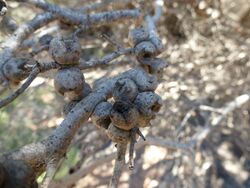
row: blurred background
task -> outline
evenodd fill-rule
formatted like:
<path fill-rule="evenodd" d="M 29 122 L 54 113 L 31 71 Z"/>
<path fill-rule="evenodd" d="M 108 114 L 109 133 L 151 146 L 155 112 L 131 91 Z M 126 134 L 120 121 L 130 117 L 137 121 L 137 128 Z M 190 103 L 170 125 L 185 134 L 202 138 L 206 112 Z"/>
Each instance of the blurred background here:
<path fill-rule="evenodd" d="M 250 85 L 250 0 L 164 0 L 161 16 L 157 28 L 166 50 L 159 56 L 170 63 L 164 72 L 163 78 L 156 92 L 164 99 L 164 104 L 157 118 L 152 122 L 152 126 L 142 131 L 148 137 L 159 138 L 173 142 L 183 143 L 191 148 L 188 152 L 181 149 L 177 149 L 147 145 L 141 146 L 136 152 L 134 171 L 126 169 L 121 177 L 120 188 L 187 188 L 191 187 L 204 188 L 250 188 L 250 105 L 249 101 Z M 48 136 L 63 119 L 62 109 L 65 102 L 63 98 L 56 94 L 53 88 L 53 79 L 54 71 L 39 76 L 25 93 L 9 105 L 0 110 L 0 153 L 14 149 L 29 143 L 39 141 Z M 55 183 L 52 187 L 73 187 L 80 188 L 91 187 L 106 188 L 111 176 L 114 163 L 112 155 L 116 149 L 107 136 L 89 121 L 83 125 L 76 135 L 72 145 L 65 159 L 61 164 L 55 177 Z M 92 29 L 81 33 L 82 59 L 101 58 L 106 54 L 115 50 L 114 46 L 102 38 L 100 34 L 106 34 L 122 46 L 128 47 L 128 31 L 136 26 L 132 20 Z M 50 2 L 69 7 L 84 7 L 82 10 L 90 13 L 127 8 L 140 8 L 144 11 L 154 14 L 153 1 L 119 1 L 74 0 L 70 1 L 55 0 Z M 96 80 L 116 75 L 136 65 L 136 60 L 130 56 L 126 56 L 114 61 L 109 66 L 84 71 L 84 77 L 92 86 Z M 18 25 L 33 18 L 40 10 L 26 4 L 20 4 L 13 1 L 8 1 L 10 9 L 9 14 Z M 27 43 L 44 35 L 60 32 L 67 36 L 77 29 L 62 22 L 56 21 L 40 29 L 26 41 Z M 1 26 L 0 31 L 0 43 L 4 42 L 10 35 L 8 30 Z M 51 60 L 47 52 L 42 52 L 35 57 L 38 61 L 47 62 Z M 86 7 L 96 3 L 105 3 L 89 12 Z M 68 186 L 65 182 L 71 178 L 75 178 L 75 183 Z M 1 98 L 9 94 L 11 88 L 2 94 Z M 23 56 L 27 56 L 27 49 L 23 49 Z M 43 180 L 43 175 L 38 180 Z"/>

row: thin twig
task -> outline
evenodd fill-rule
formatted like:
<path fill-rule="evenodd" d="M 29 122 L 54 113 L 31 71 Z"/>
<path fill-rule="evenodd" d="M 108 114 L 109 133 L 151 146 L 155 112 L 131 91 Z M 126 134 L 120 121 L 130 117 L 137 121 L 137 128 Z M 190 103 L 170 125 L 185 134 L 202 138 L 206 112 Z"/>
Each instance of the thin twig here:
<path fill-rule="evenodd" d="M 205 105 L 201 105 L 200 104 L 199 109 L 203 111 L 208 111 L 217 113 L 222 114 L 223 112 L 220 108 L 216 108 L 209 106 Z"/>
<path fill-rule="evenodd" d="M 115 164 L 112 177 L 110 181 L 109 188 L 118 188 L 119 180 L 123 171 L 123 169 L 125 165 L 125 157 L 127 146 L 126 144 L 122 144 L 118 143 L 117 146 L 117 157 L 115 161 Z"/>
<path fill-rule="evenodd" d="M 50 162 L 47 166 L 46 171 L 46 175 L 41 186 L 41 188 L 49 188 L 49 186 L 58 168 L 58 162 L 56 161 L 52 162 Z"/>
<path fill-rule="evenodd" d="M 146 139 L 142 132 L 141 132 L 139 128 L 138 129 L 137 127 L 136 132 L 145 142 L 146 140 Z"/>
<path fill-rule="evenodd" d="M 132 10 L 125 10 L 111 11 L 93 14 L 82 14 L 78 11 L 75 11 L 68 8 L 62 8 L 58 6 L 55 4 L 49 3 L 43 0 L 28 0 L 28 2 L 46 11 L 50 12 L 54 14 L 60 19 L 75 25 L 81 25 L 85 27 L 87 26 L 100 25 L 111 23 L 115 21 L 117 21 L 121 19 L 127 19 L 136 18 L 140 16 L 140 12 L 136 9 Z"/>
<path fill-rule="evenodd" d="M 246 94 L 244 94 L 237 97 L 232 101 L 225 105 L 225 107 L 221 108 L 222 114 L 222 115 L 216 117 L 216 119 L 215 117 L 211 123 L 212 126 L 216 126 L 221 123 L 221 121 L 225 118 L 227 114 L 231 112 L 237 108 L 241 107 L 244 104 L 250 100 L 250 94 L 248 93 Z"/>
<path fill-rule="evenodd" d="M 215 127 L 219 126 L 222 120 L 231 112 L 240 107 L 246 103 L 250 100 L 250 94 L 248 93 L 244 94 L 243 94 L 237 97 L 232 101 L 226 104 L 224 107 L 220 108 L 222 112 L 222 114 L 217 116 L 210 122 L 208 124 L 204 129 L 199 132 L 195 134 L 189 143 L 193 146 L 197 143 L 199 143 L 207 137 L 212 131 Z"/>
<path fill-rule="evenodd" d="M 133 170 L 134 166 L 134 157 L 133 159 L 134 155 L 134 152 L 136 140 L 136 136 L 137 132 L 136 133 L 136 128 L 133 128 L 131 131 L 131 138 L 129 148 L 129 169 L 132 170 Z"/>
<path fill-rule="evenodd" d="M 195 110 L 198 109 L 204 111 L 208 111 L 217 113 L 222 114 L 223 114 L 223 110 L 220 108 L 215 108 L 210 106 L 204 105 L 200 105 L 196 107 L 194 107 L 187 112 L 178 128 L 177 129 L 175 135 L 176 133 L 177 138 L 179 138 L 180 134 L 180 133 L 185 126 L 187 122 L 190 118 Z"/>
<path fill-rule="evenodd" d="M 186 114 L 181 122 L 181 123 L 177 129 L 175 135 L 176 133 L 177 139 L 180 135 L 180 133 L 185 126 L 187 122 L 192 115 L 192 114 L 195 109 L 196 108 L 193 108 L 189 110 Z"/>
<path fill-rule="evenodd" d="M 111 44 L 115 46 L 118 50 L 123 49 L 122 45 L 119 44 L 116 40 L 112 39 L 111 40 L 111 36 L 110 38 L 107 34 L 102 33 L 101 36 L 102 38 L 106 40 Z"/>
<path fill-rule="evenodd" d="M 40 69 L 36 66 L 35 65 L 27 79 L 22 86 L 13 93 L 6 98 L 0 101 L 0 108 L 1 108 L 7 105 L 17 98 L 20 95 L 25 91 L 36 77 L 40 72 Z"/>
<path fill-rule="evenodd" d="M 52 21 L 56 18 L 53 14 L 46 12 L 47 13 L 42 13 L 37 15 L 31 20 L 17 28 L 17 29 L 6 42 L 1 45 L 1 46 L 6 47 L 11 49 L 11 51 L 15 51 L 19 46 L 24 39 L 25 39 L 32 33 L 36 30 Z"/>
<path fill-rule="evenodd" d="M 158 21 L 159 17 L 160 16 L 156 14 L 160 14 L 161 16 L 161 12 L 158 11 L 162 9 L 162 6 L 155 6 L 155 15 L 156 17 L 151 16 L 148 14 L 145 18 L 146 27 L 149 33 L 149 37 L 153 44 L 156 46 L 157 50 L 161 50 L 161 52 L 164 48 L 164 47 L 158 34 L 156 26 L 156 22 Z M 157 5 L 156 3 L 155 5 Z"/>
<path fill-rule="evenodd" d="M 85 61 L 81 59 L 80 61 L 79 68 L 83 70 L 84 69 L 94 68 L 104 66 L 108 64 L 108 63 L 121 56 L 121 55 L 125 55 L 133 53 L 134 49 L 135 48 L 124 48 L 126 49 L 122 49 L 118 51 L 113 52 L 105 56 L 101 59 L 95 59 L 87 61 Z"/>
<path fill-rule="evenodd" d="M 162 14 L 162 9 L 164 5 L 164 0 L 155 0 L 154 5 L 155 9 L 154 16 L 152 18 L 155 23 L 159 20 Z"/>

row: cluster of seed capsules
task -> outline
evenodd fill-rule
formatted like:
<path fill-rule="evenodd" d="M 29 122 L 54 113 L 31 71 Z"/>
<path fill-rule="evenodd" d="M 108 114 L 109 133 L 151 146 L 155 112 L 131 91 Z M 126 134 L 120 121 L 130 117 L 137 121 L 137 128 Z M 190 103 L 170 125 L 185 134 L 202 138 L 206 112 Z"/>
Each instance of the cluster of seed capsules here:
<path fill-rule="evenodd" d="M 63 111 L 66 116 L 70 110 L 75 106 L 75 104 L 92 92 L 92 90 L 89 84 L 85 82 L 84 75 L 78 67 L 79 61 L 80 59 L 81 47 L 76 38 L 69 38 L 57 37 L 52 39 L 50 43 L 49 52 L 54 60 L 62 67 L 58 69 L 54 79 L 54 86 L 56 91 L 61 95 L 67 98 L 70 102 L 66 103 Z"/>
<path fill-rule="evenodd" d="M 120 144 L 130 144 L 130 151 L 134 153 L 134 144 L 138 135 L 145 139 L 139 128 L 151 126 L 150 121 L 154 119 L 159 111 L 162 105 L 161 97 L 154 92 L 158 85 L 157 78 L 159 79 L 162 75 L 163 68 L 167 67 L 167 63 L 163 60 L 157 57 L 163 50 L 161 42 L 153 39 L 144 27 L 140 27 L 131 31 L 129 35 L 130 41 L 134 48 L 135 55 L 140 65 L 140 67 L 144 69 L 143 74 L 148 74 L 148 78 L 151 83 L 150 87 L 142 87 L 137 81 L 144 77 L 137 74 L 138 80 L 128 76 L 122 76 L 115 82 L 111 96 L 107 100 L 100 103 L 96 106 L 91 116 L 91 120 L 95 125 L 103 130 L 105 130 L 109 138 L 114 142 Z M 64 114 L 67 115 L 72 108 L 76 105 L 76 103 L 92 92 L 91 87 L 85 81 L 84 76 L 80 69 L 77 66 L 79 62 L 81 46 L 76 39 L 65 39 L 56 37 L 50 43 L 50 47 L 49 51 L 52 57 L 62 67 L 57 72 L 54 79 L 54 85 L 57 92 L 70 100 L 64 107 Z M 130 168 L 133 168 L 132 160 L 130 158 Z"/>
<path fill-rule="evenodd" d="M 152 39 L 147 31 L 144 27 L 140 27 L 131 31 L 129 35 L 130 41 L 134 48 L 135 55 L 140 65 L 145 71 L 149 73 L 148 78 L 152 81 L 151 87 L 140 87 L 138 80 L 127 77 L 122 77 L 116 81 L 112 94 L 113 102 L 106 101 L 99 104 L 95 109 L 92 115 L 92 120 L 94 124 L 101 128 L 106 130 L 108 136 L 113 142 L 121 144 L 130 144 L 130 152 L 134 152 L 134 144 L 138 135 L 145 139 L 139 128 L 151 126 L 150 121 L 154 119 L 159 111 L 162 105 L 161 97 L 154 92 L 158 84 L 157 79 L 161 79 L 163 69 L 167 66 L 167 62 L 161 59 L 156 57 L 162 52 L 163 48 L 160 41 Z M 130 158 L 129 166 L 132 170 L 134 161 Z M 130 153 L 130 157 L 134 156 Z"/>

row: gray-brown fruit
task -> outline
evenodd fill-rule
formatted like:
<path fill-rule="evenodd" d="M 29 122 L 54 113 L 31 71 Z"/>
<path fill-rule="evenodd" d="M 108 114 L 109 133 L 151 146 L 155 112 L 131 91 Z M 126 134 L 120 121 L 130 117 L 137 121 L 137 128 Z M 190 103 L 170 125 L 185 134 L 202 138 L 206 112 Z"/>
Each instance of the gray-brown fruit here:
<path fill-rule="evenodd" d="M 145 58 L 154 57 L 159 54 L 158 53 L 158 52 L 155 46 L 152 42 L 148 41 L 144 41 L 135 46 L 135 52 L 137 59 Z"/>
<path fill-rule="evenodd" d="M 82 91 L 84 84 L 85 80 L 83 74 L 80 69 L 75 67 L 70 67 L 72 68 L 66 68 L 58 70 L 58 71 L 54 79 L 54 85 L 57 92 L 62 95 L 69 98 L 73 98 L 78 96 Z"/>
<path fill-rule="evenodd" d="M 138 88 L 139 92 L 149 91 L 153 91 L 157 88 L 158 84 L 158 82 L 157 77 L 153 75 L 149 75 L 146 71 L 141 68 L 137 68 L 131 71 L 131 75 L 134 75 L 131 78 L 136 84 Z M 136 72 L 136 74 L 133 73 Z"/>
<path fill-rule="evenodd" d="M 131 45 L 135 46 L 141 42 L 148 40 L 149 40 L 149 34 L 147 30 L 143 27 L 140 27 L 133 29 L 129 31 L 129 41 Z"/>
<path fill-rule="evenodd" d="M 134 81 L 128 78 L 121 78 L 120 80 L 119 78 L 115 84 L 114 91 L 113 89 L 113 94 L 112 94 L 115 101 L 121 100 L 124 101 L 131 101 L 131 102 L 135 99 L 138 94 L 138 88 Z"/>
<path fill-rule="evenodd" d="M 143 93 L 139 93 L 134 102 L 134 103 L 137 107 L 138 108 L 140 113 L 145 116 L 154 118 L 157 112 L 159 112 L 160 109 L 163 103 L 161 97 L 155 93 L 153 92 L 141 92 Z"/>
<path fill-rule="evenodd" d="M 112 104 L 108 102 L 102 102 L 98 104 L 95 109 L 91 117 L 92 122 L 98 127 L 101 128 L 108 129 L 109 126 L 111 122 L 110 117 L 110 112 L 112 108 Z"/>
<path fill-rule="evenodd" d="M 91 87 L 88 83 L 84 82 L 83 88 L 81 92 L 79 93 L 74 94 L 76 95 L 68 95 L 69 100 L 73 100 L 78 101 L 86 97 L 92 92 L 92 88 Z"/>
<path fill-rule="evenodd" d="M 130 130 L 135 127 L 137 126 L 137 121 L 139 117 L 139 113 L 135 105 L 129 102 L 125 101 L 119 101 L 115 102 L 112 109 L 110 113 L 111 122 L 117 127 L 124 130 Z"/>
<path fill-rule="evenodd" d="M 130 131 L 128 131 L 120 129 L 112 124 L 108 127 L 107 133 L 108 137 L 114 142 L 123 144 L 127 144 L 130 140 Z"/>
<path fill-rule="evenodd" d="M 69 65 L 78 64 L 79 62 L 80 57 L 81 47 L 79 43 L 76 39 L 65 39 L 61 37 L 57 37 L 53 39 L 52 39 L 50 43 L 49 52 L 54 60 L 58 63 L 62 65 Z"/>
<path fill-rule="evenodd" d="M 3 71 L 4 75 L 8 80 L 9 81 L 14 84 L 18 84 L 18 83 L 26 78 L 29 74 L 29 72 L 25 65 L 26 65 L 26 63 L 25 59 L 12 58 L 6 62 L 3 66 Z"/>

